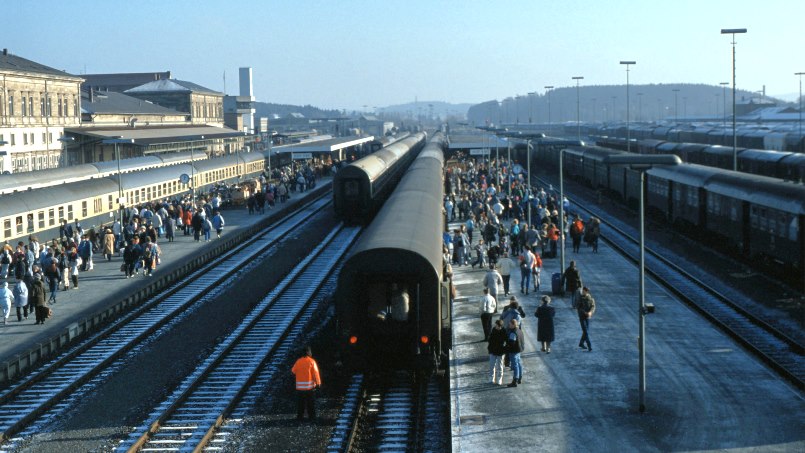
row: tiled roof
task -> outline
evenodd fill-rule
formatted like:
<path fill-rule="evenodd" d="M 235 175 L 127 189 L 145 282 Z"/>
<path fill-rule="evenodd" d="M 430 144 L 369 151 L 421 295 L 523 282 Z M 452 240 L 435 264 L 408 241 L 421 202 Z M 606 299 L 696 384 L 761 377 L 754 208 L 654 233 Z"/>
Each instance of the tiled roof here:
<path fill-rule="evenodd" d="M 225 94 L 214 91 L 191 82 L 174 79 L 168 79 L 166 80 L 156 80 L 125 91 L 125 93 L 144 93 L 165 92 L 206 93 L 219 95 L 223 96 Z"/>
<path fill-rule="evenodd" d="M 4 49 L 2 53 L 0 53 L 0 70 L 7 71 L 31 72 L 65 77 L 79 78 L 79 77 L 44 65 L 9 53 Z"/>

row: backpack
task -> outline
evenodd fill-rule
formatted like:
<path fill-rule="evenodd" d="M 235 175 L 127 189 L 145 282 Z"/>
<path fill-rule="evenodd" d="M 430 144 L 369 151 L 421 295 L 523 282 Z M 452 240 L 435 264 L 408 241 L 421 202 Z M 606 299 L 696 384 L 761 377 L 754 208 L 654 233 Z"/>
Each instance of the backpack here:
<path fill-rule="evenodd" d="M 5 264 L 10 264 L 11 262 L 11 261 L 8 254 L 5 252 L 2 253 L 2 258 L 0 258 L 0 263 Z"/>
<path fill-rule="evenodd" d="M 150 260 L 152 257 L 152 249 L 151 247 L 147 247 L 144 251 L 143 254 L 143 258 L 147 260 Z"/>

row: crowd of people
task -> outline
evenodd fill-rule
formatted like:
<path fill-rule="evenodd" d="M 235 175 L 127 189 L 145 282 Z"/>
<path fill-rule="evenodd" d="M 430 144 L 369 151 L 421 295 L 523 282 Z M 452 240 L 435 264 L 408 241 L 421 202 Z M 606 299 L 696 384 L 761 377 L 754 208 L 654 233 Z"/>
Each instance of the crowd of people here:
<path fill-rule="evenodd" d="M 559 200 L 550 187 L 536 187 L 527 183 L 524 167 L 504 159 L 473 159 L 458 154 L 456 161 L 446 167 L 444 214 L 453 231 L 444 232 L 444 259 L 454 266 L 468 266 L 487 270 L 483 278 L 484 292 L 480 302 L 482 328 L 489 355 L 489 381 L 498 385 L 503 384 L 503 364 L 512 368 L 512 382 L 507 385 L 514 388 L 523 381 L 520 354 L 524 349 L 523 319 L 526 315 L 516 296 L 512 295 L 511 276 L 520 277 L 520 295 L 538 294 L 542 287 L 543 259 L 556 259 L 563 236 L 571 238 L 573 254 L 580 254 L 582 242 L 594 253 L 598 252 L 601 221 L 593 216 L 585 220 L 573 212 L 567 199 Z M 580 273 L 574 259 L 561 274 L 559 294 L 569 294 L 571 306 L 577 313 L 582 333 L 578 347 L 588 351 L 593 351 L 589 335 L 589 322 L 595 310 L 595 302 L 588 288 L 582 284 Z M 555 310 L 550 296 L 542 294 L 534 315 L 537 319 L 537 340 L 543 353 L 550 354 L 555 335 L 554 324 Z M 509 302 L 499 315 L 502 297 L 509 297 Z M 565 216 L 559 219 L 560 203 Z"/>
<path fill-rule="evenodd" d="M 213 236 L 221 239 L 226 223 L 223 212 L 229 198 L 224 186 L 212 186 L 206 191 L 183 195 L 129 206 L 121 210 L 122 218 L 116 217 L 112 223 L 85 230 L 78 218 L 72 222 L 62 219 L 59 228 L 59 237 L 42 243 L 36 236 L 29 236 L 27 241 L 18 241 L 16 245 L 5 243 L 0 248 L 0 304 L 3 310 L 3 323 L 7 324 L 15 307 L 18 322 L 26 321 L 30 313 L 35 315 L 37 324 L 44 324 L 50 312 L 50 305 L 57 303 L 59 292 L 79 288 L 79 274 L 93 271 L 99 255 L 101 260 L 111 262 L 115 256 L 121 257 L 120 270 L 124 278 L 132 278 L 138 275 L 151 277 L 163 261 L 163 251 L 159 244 L 176 241 L 177 236 L 192 236 L 195 242 L 211 241 Z M 277 182 L 269 182 L 267 174 L 259 175 L 263 183 L 259 195 L 272 206 L 277 193 L 310 190 L 319 174 L 308 166 L 298 164 L 293 167 L 277 169 Z M 286 175 L 298 175 L 294 183 Z"/>

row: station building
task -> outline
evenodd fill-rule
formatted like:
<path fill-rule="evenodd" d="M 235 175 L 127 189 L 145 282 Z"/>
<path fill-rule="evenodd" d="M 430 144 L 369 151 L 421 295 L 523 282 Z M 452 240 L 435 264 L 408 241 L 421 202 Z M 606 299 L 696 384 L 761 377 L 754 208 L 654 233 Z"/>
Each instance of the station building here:
<path fill-rule="evenodd" d="M 77 127 L 81 120 L 80 89 L 82 78 L 12 54 L 7 49 L 3 49 L 0 59 L 0 76 L 2 76 L 0 96 L 0 173 L 10 173 L 55 168 L 61 165 L 61 143 L 59 139 L 63 136 L 65 127 Z"/>

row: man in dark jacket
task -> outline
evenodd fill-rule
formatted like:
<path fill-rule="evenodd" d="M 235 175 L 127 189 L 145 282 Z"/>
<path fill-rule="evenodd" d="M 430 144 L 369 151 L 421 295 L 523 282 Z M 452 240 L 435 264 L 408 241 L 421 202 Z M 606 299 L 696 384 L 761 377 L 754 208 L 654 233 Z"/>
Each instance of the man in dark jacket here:
<path fill-rule="evenodd" d="M 493 384 L 502 385 L 503 379 L 503 355 L 505 354 L 506 336 L 506 332 L 503 321 L 499 319 L 495 323 L 490 333 L 487 347 L 489 355 L 490 375 L 490 379 Z"/>
<path fill-rule="evenodd" d="M 511 319 L 506 333 L 507 337 L 505 347 L 506 352 L 508 355 L 510 364 L 513 374 L 513 380 L 507 387 L 517 387 L 517 385 L 522 383 L 522 367 L 520 354 L 524 349 L 524 335 L 522 329 L 520 329 L 516 319 Z"/>
<path fill-rule="evenodd" d="M 131 278 L 134 274 L 136 264 L 140 259 L 141 253 L 141 249 L 139 245 L 139 238 L 135 236 L 127 245 L 124 249 L 123 256 L 125 268 L 125 274 L 126 278 Z"/>
<path fill-rule="evenodd" d="M 587 287 L 584 287 L 577 303 L 573 306 L 577 311 L 582 332 L 581 338 L 579 342 L 579 347 L 585 350 L 585 344 L 587 349 L 590 353 L 592 349 L 588 333 L 589 329 L 589 322 L 595 311 L 595 302 Z"/>

